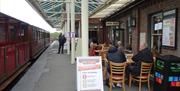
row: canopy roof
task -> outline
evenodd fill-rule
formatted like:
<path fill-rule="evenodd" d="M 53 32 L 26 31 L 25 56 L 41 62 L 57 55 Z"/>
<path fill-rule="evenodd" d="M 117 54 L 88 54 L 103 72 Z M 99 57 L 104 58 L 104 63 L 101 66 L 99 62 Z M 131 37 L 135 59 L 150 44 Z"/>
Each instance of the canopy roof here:
<path fill-rule="evenodd" d="M 70 0 L 26 0 L 45 20 L 52 26 L 52 27 L 57 28 L 61 27 L 63 23 L 66 19 L 67 14 L 66 9 L 66 3 L 70 3 L 72 1 Z M 103 18 L 113 13 L 123 7 L 131 2 L 135 1 L 133 0 L 89 0 L 89 14 L 91 18 Z M 80 16 L 81 12 L 81 0 L 75 0 L 75 9 L 76 19 L 80 19 L 81 18 L 77 16 Z"/>
<path fill-rule="evenodd" d="M 105 3 L 107 4 L 102 5 L 99 9 L 93 12 L 93 15 L 92 13 L 90 17 L 93 18 L 104 18 L 109 16 L 123 8 L 129 4 L 135 1 L 136 0 L 107 0 L 109 1 Z"/>

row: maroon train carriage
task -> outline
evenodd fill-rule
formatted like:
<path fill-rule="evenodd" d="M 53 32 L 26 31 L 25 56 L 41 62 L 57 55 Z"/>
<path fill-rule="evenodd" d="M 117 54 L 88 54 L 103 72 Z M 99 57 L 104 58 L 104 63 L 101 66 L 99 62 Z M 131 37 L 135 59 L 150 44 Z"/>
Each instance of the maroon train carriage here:
<path fill-rule="evenodd" d="M 16 72 L 24 65 L 30 60 L 33 59 L 43 51 L 43 50 L 49 46 L 50 40 L 50 36 L 49 32 L 46 31 L 37 27 L 33 26 L 21 21 L 4 14 L 0 12 L 0 84 L 10 77 L 11 76 Z"/>

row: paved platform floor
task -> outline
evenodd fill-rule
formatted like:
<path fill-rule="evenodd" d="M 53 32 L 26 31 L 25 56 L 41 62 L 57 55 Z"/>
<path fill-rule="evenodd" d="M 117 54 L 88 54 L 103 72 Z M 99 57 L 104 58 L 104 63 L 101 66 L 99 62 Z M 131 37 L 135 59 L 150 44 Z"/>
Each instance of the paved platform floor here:
<path fill-rule="evenodd" d="M 70 62 L 70 55 L 64 54 L 57 54 L 58 44 L 57 42 L 53 42 L 49 48 L 43 53 L 33 65 L 26 73 L 17 84 L 13 87 L 11 91 L 76 91 L 76 67 L 74 63 L 73 66 Z M 138 86 L 132 86 L 130 89 L 126 84 L 126 91 L 138 91 Z M 113 90 L 111 91 L 122 91 L 122 89 L 120 88 L 113 88 Z M 142 91 L 148 91 L 147 88 L 147 86 L 143 86 Z M 104 87 L 104 91 L 108 91 L 108 88 L 105 84 Z"/>

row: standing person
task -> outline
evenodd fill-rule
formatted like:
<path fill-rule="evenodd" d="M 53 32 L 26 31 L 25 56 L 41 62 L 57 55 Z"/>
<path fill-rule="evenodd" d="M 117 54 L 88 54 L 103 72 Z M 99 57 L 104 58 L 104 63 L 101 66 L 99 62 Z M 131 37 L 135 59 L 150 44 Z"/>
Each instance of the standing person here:
<path fill-rule="evenodd" d="M 62 37 L 62 33 L 60 33 L 58 37 L 59 46 L 58 49 L 58 55 L 60 52 L 60 38 Z"/>
<path fill-rule="evenodd" d="M 59 47 L 58 54 L 60 54 L 60 50 L 63 55 L 64 45 L 65 41 L 66 43 L 66 39 L 64 35 L 60 34 L 59 37 Z"/>

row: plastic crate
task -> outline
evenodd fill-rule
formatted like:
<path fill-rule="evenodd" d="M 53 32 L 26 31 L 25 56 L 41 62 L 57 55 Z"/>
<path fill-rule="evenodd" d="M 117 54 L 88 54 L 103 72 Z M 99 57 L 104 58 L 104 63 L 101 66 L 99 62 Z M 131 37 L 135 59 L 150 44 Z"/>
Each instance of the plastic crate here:
<path fill-rule="evenodd" d="M 154 91 L 180 91 L 180 58 L 172 55 L 164 55 L 166 56 L 161 56 L 157 58 L 155 63 L 154 70 L 155 74 L 154 72 Z"/>

